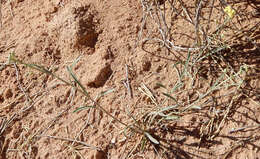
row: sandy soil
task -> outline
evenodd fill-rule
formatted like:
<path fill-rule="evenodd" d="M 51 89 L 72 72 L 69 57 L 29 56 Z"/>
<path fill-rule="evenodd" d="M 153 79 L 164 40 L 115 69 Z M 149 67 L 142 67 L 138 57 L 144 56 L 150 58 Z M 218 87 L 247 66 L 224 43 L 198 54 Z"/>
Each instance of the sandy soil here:
<path fill-rule="evenodd" d="M 163 88 L 158 88 L 157 83 L 162 83 L 168 87 L 172 87 L 177 78 L 177 73 L 172 67 L 182 55 L 169 53 L 155 46 L 147 47 L 148 53 L 140 47 L 138 39 L 143 15 L 143 9 L 140 1 L 132 0 L 73 0 L 2 0 L 1 11 L 0 48 L 0 63 L 5 64 L 8 60 L 8 56 L 12 52 L 21 60 L 27 63 L 42 65 L 63 78 L 71 81 L 73 80 L 65 67 L 73 65 L 73 71 L 79 80 L 86 88 L 92 98 L 98 101 L 106 110 L 125 123 L 133 122 L 126 112 L 134 113 L 143 111 L 142 107 L 152 108 L 152 101 L 138 89 L 144 84 L 156 95 L 158 103 L 163 102 Z M 113 159 L 132 158 L 246 158 L 254 159 L 260 156 L 259 147 L 259 123 L 260 107 L 249 99 L 242 100 L 228 117 L 228 121 L 214 140 L 207 142 L 200 141 L 202 128 L 204 119 L 202 113 L 186 114 L 181 117 L 181 122 L 172 122 L 165 127 L 163 125 L 152 128 L 154 133 L 167 141 L 165 148 L 159 148 L 149 143 L 142 152 L 139 144 L 143 139 L 139 134 L 133 134 L 128 139 L 124 135 L 124 125 L 117 122 L 103 112 L 92 108 L 76 111 L 83 106 L 94 106 L 92 102 L 73 88 L 64 84 L 51 76 L 21 65 L 0 65 L 0 116 L 2 120 L 2 126 L 9 124 L 0 134 L 1 158 L 75 158 L 98 159 L 109 158 Z M 183 25 L 181 20 L 178 20 L 175 30 L 176 34 L 176 44 L 190 44 L 189 38 L 180 36 L 179 32 L 188 30 L 190 26 Z M 253 72 L 255 78 L 248 87 L 248 92 L 260 89 L 259 72 Z M 247 56 L 254 56 L 254 63 L 243 58 L 245 63 L 260 66 L 259 52 Z M 232 133 L 233 128 L 240 128 L 248 125 L 253 127 Z M 125 86 L 127 77 L 130 82 L 132 90 L 132 94 Z M 114 90 L 103 97 L 99 97 L 102 92 Z M 254 7 L 247 7 L 249 13 Z M 259 101 L 259 93 L 258 98 L 252 97 L 255 101 Z M 172 101 L 168 101 L 169 106 Z"/>

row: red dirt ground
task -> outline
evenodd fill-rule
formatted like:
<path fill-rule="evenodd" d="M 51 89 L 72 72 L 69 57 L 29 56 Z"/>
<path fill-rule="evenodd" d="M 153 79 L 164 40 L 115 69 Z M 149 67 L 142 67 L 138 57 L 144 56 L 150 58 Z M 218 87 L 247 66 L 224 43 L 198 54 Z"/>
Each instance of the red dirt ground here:
<path fill-rule="evenodd" d="M 14 52 L 17 57 L 27 63 L 39 64 L 50 69 L 63 78 L 72 80 L 65 67 L 72 65 L 77 58 L 81 59 L 73 66 L 73 71 L 82 84 L 86 87 L 92 98 L 96 98 L 102 91 L 113 89 L 113 93 L 108 94 L 98 100 L 101 105 L 120 120 L 126 122 L 131 121 L 126 112 L 127 107 L 133 112 L 141 110 L 142 105 L 151 105 L 151 101 L 137 89 L 143 83 L 149 87 L 160 100 L 162 95 L 162 88 L 157 88 L 156 83 L 161 83 L 171 88 L 177 76 L 172 66 L 177 60 L 175 56 L 170 54 L 160 53 L 164 58 L 147 53 L 139 47 L 138 41 L 142 18 L 142 7 L 140 2 L 136 0 L 76 0 L 72 1 L 66 0 L 2 0 L 2 24 L 0 32 L 0 63 L 7 63 L 10 52 Z M 96 159 L 109 158 L 113 159 L 134 158 L 160 158 L 155 151 L 153 146 L 147 146 L 144 152 L 133 151 L 132 155 L 128 156 L 137 143 L 142 139 L 137 134 L 128 140 L 123 136 L 124 127 L 108 116 L 100 111 L 91 109 L 74 112 L 77 108 L 93 104 L 77 91 L 52 77 L 21 65 L 9 65 L 1 67 L 0 78 L 0 116 L 2 120 L 15 118 L 0 136 L 1 158 L 77 158 Z M 162 158 L 256 158 L 260 157 L 259 127 L 252 127 L 250 131 L 230 133 L 230 129 L 259 124 L 260 107 L 249 100 L 244 100 L 230 118 L 229 122 L 225 123 L 225 127 L 218 136 L 210 143 L 198 146 L 200 136 L 197 127 L 201 126 L 200 113 L 196 116 L 187 114 L 179 122 L 173 123 L 166 128 L 169 133 L 164 136 L 170 145 L 168 151 L 164 152 Z M 124 84 L 126 77 L 126 67 L 128 68 L 133 98 L 129 98 L 129 93 Z M 251 86 L 256 89 L 260 89 L 259 72 L 255 72 L 256 77 Z M 80 141 L 99 148 L 90 148 L 79 143 L 73 143 L 61 138 L 70 139 Z M 166 130 L 161 127 L 157 134 Z M 152 50 L 162 51 L 158 47 Z M 49 138 L 54 136 L 59 138 Z M 229 149 L 231 153 L 227 153 Z"/>

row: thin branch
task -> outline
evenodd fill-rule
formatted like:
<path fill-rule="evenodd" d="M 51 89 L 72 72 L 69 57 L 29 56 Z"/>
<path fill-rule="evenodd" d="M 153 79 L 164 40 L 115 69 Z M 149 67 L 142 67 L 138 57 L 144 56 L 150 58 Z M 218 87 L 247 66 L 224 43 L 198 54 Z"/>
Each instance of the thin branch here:
<path fill-rule="evenodd" d="M 36 137 L 42 138 L 42 137 L 55 139 L 60 140 L 71 142 L 77 143 L 85 146 L 91 149 L 95 150 L 102 151 L 102 149 L 98 147 L 88 144 L 84 142 L 72 139 L 59 137 L 46 135 L 37 135 Z"/>

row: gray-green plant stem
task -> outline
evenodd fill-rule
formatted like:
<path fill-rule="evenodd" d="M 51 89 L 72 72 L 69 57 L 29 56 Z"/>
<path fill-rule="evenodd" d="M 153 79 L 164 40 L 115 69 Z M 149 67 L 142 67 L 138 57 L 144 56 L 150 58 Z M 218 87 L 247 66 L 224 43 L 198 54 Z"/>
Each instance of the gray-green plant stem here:
<path fill-rule="evenodd" d="M 10 57 L 10 61 L 8 62 L 12 62 L 22 64 L 26 66 L 27 67 L 34 69 L 52 76 L 58 79 L 63 82 L 67 85 L 72 86 L 70 87 L 75 87 L 75 89 L 84 95 L 93 102 L 96 107 L 105 113 L 116 121 L 125 126 L 133 130 L 138 133 L 143 134 L 146 132 L 146 131 L 139 127 L 135 125 L 134 126 L 130 126 L 121 121 L 115 117 L 105 109 L 97 102 L 93 99 L 92 99 L 84 87 L 77 79 L 73 73 L 71 72 L 71 68 L 69 67 L 67 67 L 67 69 L 72 77 L 75 81 L 79 85 L 81 89 L 80 89 L 76 87 L 71 83 L 61 78 L 57 75 L 41 66 L 34 64 L 28 64 L 20 60 L 15 58 L 14 54 L 11 54 Z"/>

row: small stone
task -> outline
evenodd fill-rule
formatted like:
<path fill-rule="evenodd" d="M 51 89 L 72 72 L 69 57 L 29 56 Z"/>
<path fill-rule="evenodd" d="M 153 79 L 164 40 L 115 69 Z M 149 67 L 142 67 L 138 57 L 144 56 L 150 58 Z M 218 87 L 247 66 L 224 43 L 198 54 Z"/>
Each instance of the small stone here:
<path fill-rule="evenodd" d="M 111 144 L 115 144 L 116 142 L 116 138 L 114 137 L 113 139 L 112 137 Z"/>

